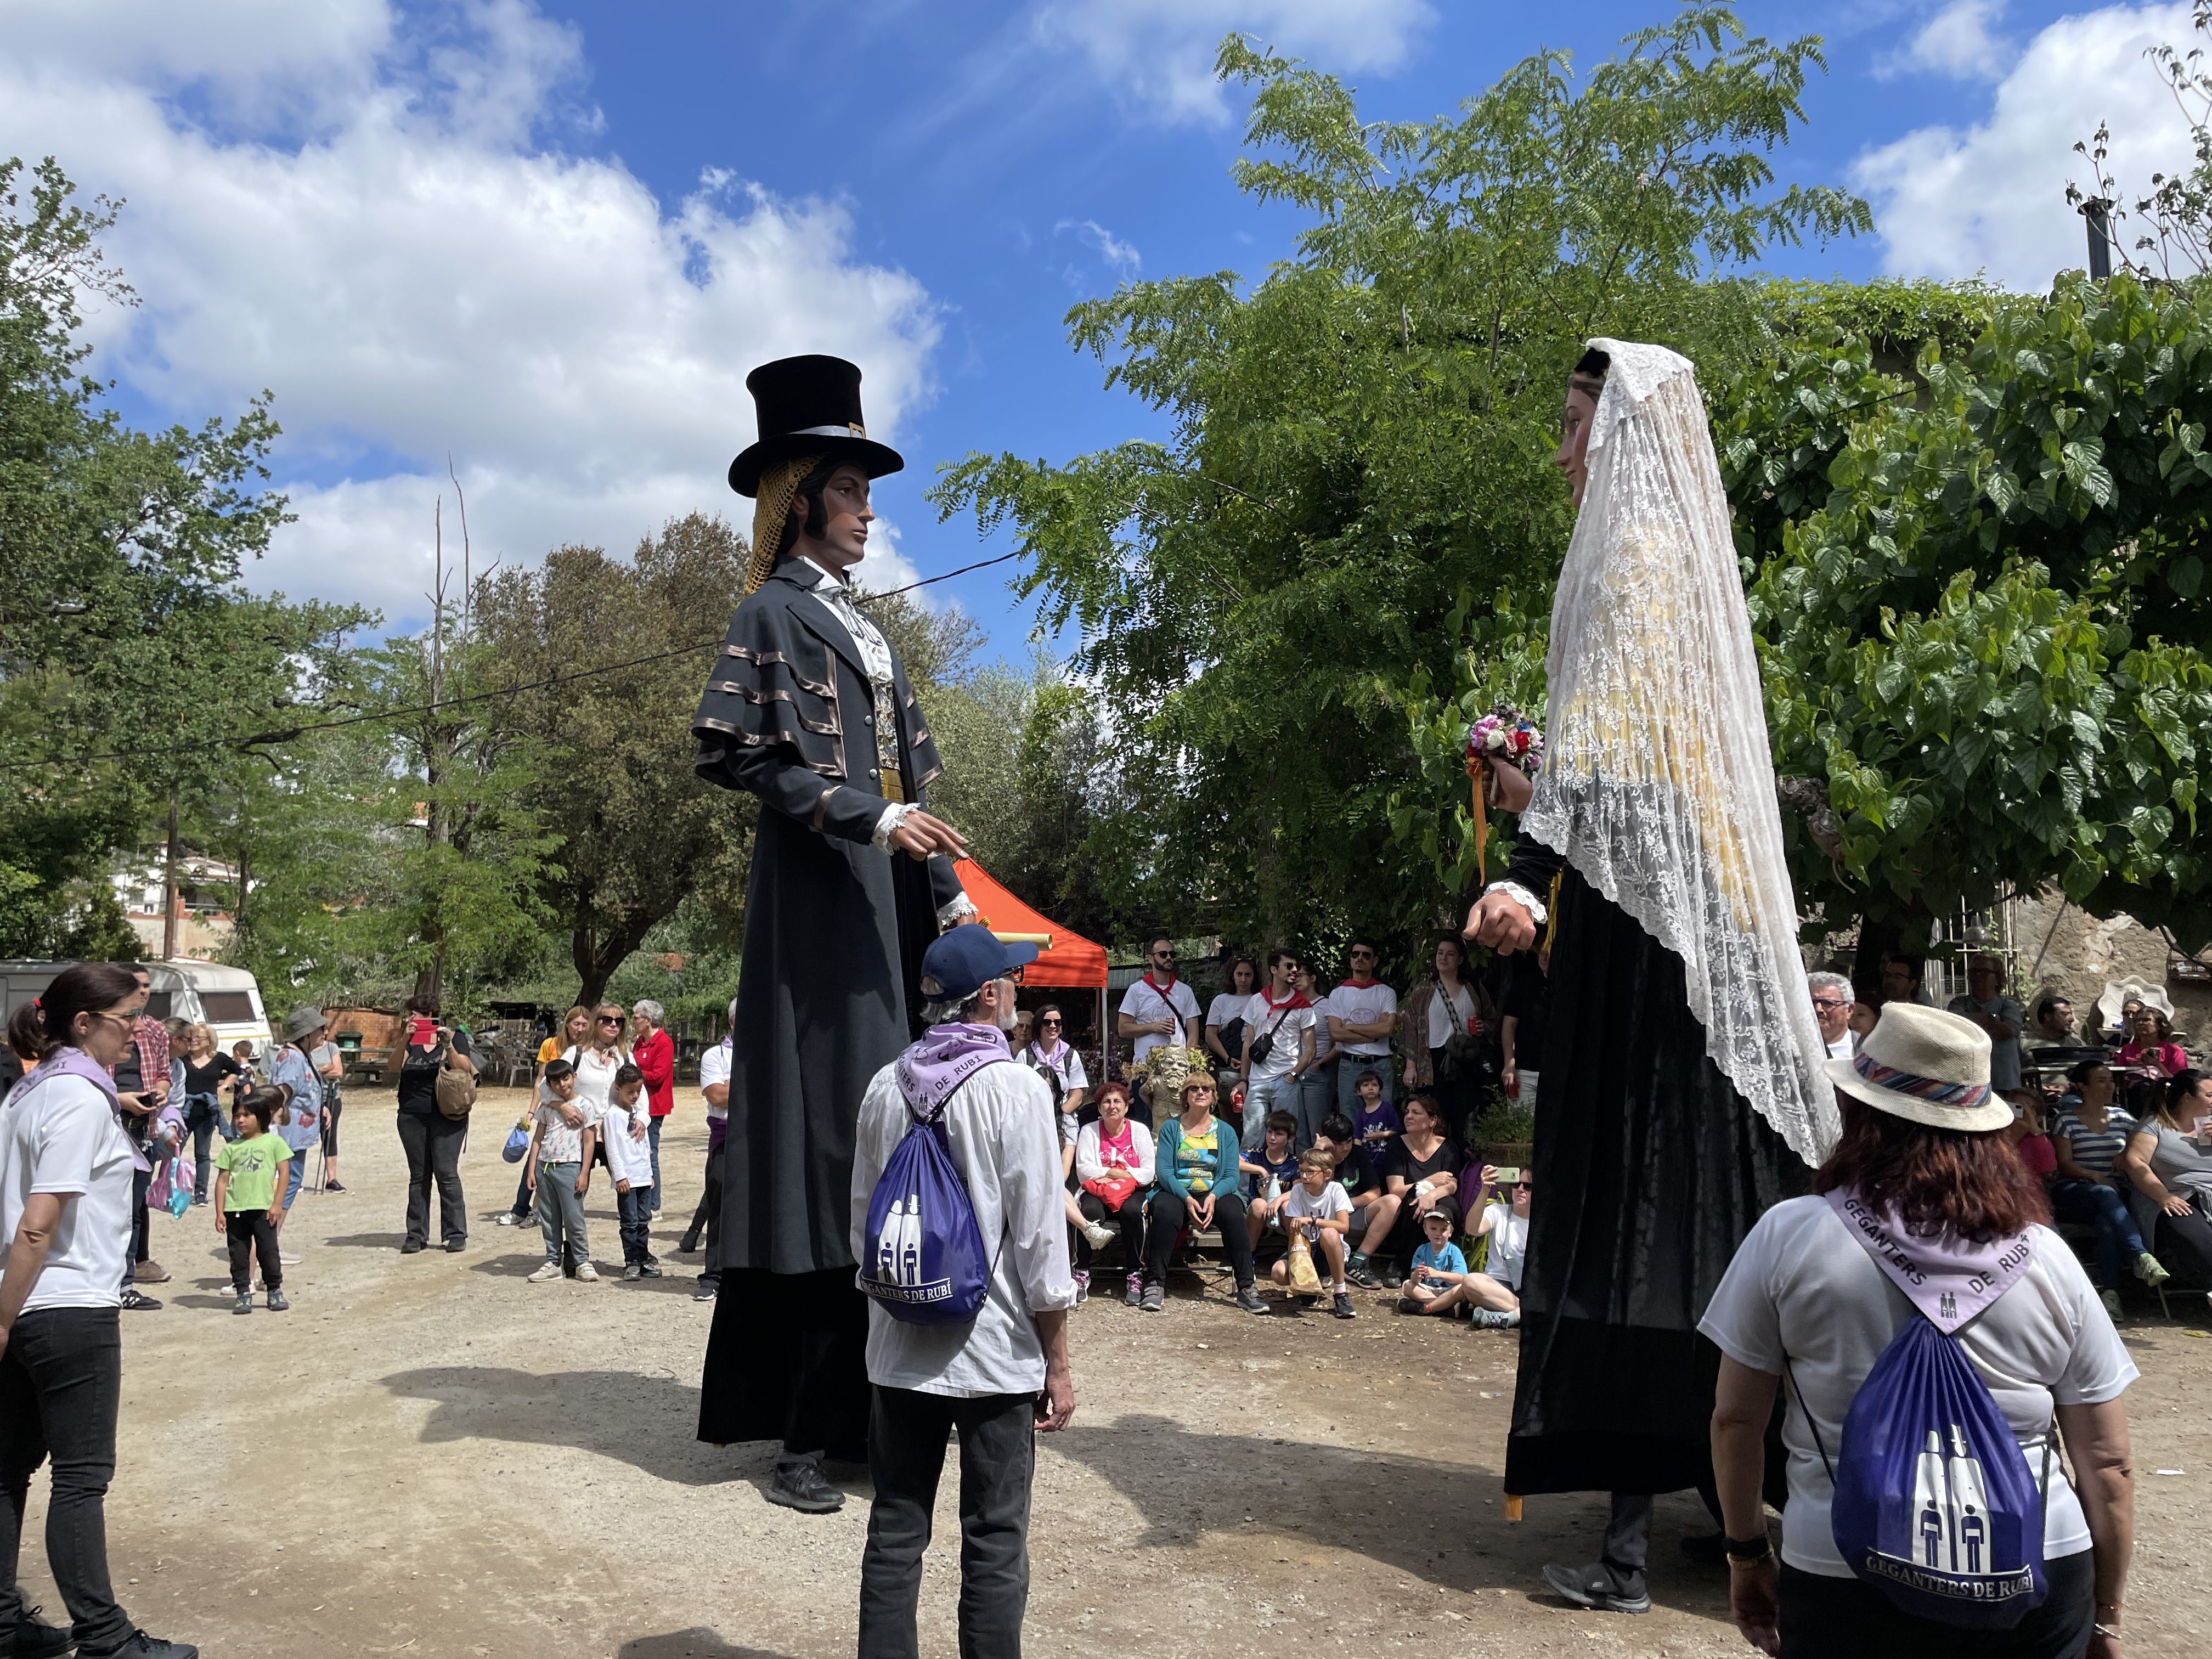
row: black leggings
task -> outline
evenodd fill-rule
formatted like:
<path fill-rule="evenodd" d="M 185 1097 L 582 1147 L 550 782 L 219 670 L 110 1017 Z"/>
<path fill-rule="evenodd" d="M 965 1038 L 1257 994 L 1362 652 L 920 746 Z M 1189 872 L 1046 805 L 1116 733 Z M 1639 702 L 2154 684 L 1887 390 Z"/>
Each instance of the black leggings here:
<path fill-rule="evenodd" d="M 1153 1190 L 1147 1206 L 1146 1279 L 1149 1283 L 1164 1283 L 1174 1245 L 1189 1216 L 1187 1200 L 1163 1186 Z M 1213 1215 L 1238 1287 L 1250 1286 L 1255 1278 L 1253 1249 L 1247 1223 L 1247 1206 L 1242 1195 L 1225 1191 L 1218 1195 Z"/>
<path fill-rule="evenodd" d="M 2178 1217 L 2160 1212 L 2156 1219 L 2155 1253 L 2163 1259 L 2177 1255 L 2190 1270 L 2191 1283 L 2212 1284 L 2212 1217 L 2207 1214 L 2206 1200 L 2201 1194 L 2187 1193 L 2192 1206 L 2188 1214 Z"/>
<path fill-rule="evenodd" d="M 336 1158 L 338 1154 L 338 1126 L 343 1102 L 334 1092 L 325 1098 L 321 1133 L 321 1150 L 325 1158 Z"/>
<path fill-rule="evenodd" d="M 1087 1191 L 1079 1194 L 1078 1203 L 1085 1218 L 1094 1222 L 1103 1223 L 1111 1216 L 1120 1228 L 1125 1269 L 1131 1273 L 1139 1273 L 1145 1260 L 1146 1224 L 1146 1194 L 1142 1188 L 1131 1192 L 1116 1210 L 1109 1212 L 1102 1198 Z"/>
<path fill-rule="evenodd" d="M 283 1277 L 277 1237 L 270 1212 L 264 1209 L 226 1212 L 224 1221 L 233 1286 L 239 1294 L 246 1293 L 251 1282 L 250 1255 L 258 1253 L 264 1285 L 271 1291 L 281 1288 Z"/>

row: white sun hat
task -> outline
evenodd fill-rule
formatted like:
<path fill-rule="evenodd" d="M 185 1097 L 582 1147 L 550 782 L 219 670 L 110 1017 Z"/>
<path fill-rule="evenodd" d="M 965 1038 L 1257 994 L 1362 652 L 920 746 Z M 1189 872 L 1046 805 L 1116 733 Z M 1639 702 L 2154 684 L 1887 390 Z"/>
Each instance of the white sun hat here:
<path fill-rule="evenodd" d="M 1960 1016 L 1912 1002 L 1887 1003 L 1855 1057 L 1826 1060 L 1826 1073 L 1835 1088 L 1880 1110 L 1927 1126 L 1960 1131 L 1986 1131 L 2004 1128 L 2014 1121 L 2013 1107 L 1990 1089 L 1990 1036 Z"/>

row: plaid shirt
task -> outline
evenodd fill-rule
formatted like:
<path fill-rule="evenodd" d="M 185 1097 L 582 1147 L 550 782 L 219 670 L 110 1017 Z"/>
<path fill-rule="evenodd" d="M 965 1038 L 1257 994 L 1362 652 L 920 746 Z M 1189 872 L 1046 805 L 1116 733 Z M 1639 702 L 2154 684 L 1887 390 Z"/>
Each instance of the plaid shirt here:
<path fill-rule="evenodd" d="M 143 1015 L 135 1018 L 131 1037 L 138 1053 L 143 1087 L 166 1086 L 170 1076 L 171 1052 L 168 1033 L 161 1022 Z"/>

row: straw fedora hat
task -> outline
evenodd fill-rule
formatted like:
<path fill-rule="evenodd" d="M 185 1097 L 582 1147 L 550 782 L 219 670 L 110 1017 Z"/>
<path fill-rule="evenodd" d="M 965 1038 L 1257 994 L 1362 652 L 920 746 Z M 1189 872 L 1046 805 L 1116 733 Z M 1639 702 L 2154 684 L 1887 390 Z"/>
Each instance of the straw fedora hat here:
<path fill-rule="evenodd" d="M 1980 1028 L 1958 1015 L 1908 1001 L 1885 1004 L 1875 1029 L 1865 1036 L 1856 1056 L 1826 1060 L 1826 1072 L 1835 1088 L 1881 1111 L 1928 1126 L 1960 1131 L 1987 1131 L 2003 1128 L 2014 1121 L 2013 1108 L 1990 1089 L 1990 1036 Z"/>

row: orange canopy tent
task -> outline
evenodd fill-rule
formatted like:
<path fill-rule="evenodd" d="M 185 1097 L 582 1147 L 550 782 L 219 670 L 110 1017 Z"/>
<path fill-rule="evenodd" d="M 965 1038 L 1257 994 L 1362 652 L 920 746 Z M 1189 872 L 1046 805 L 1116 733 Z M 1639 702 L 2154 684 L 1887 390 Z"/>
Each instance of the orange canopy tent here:
<path fill-rule="evenodd" d="M 1108 962 L 1105 949 L 1037 914 L 999 884 L 973 860 L 960 860 L 955 869 L 965 893 L 980 911 L 981 922 L 1003 937 L 1012 937 L 1041 945 L 1040 955 L 1024 974 L 1023 984 L 1029 988 L 1090 988 L 1103 993 L 1108 984 Z"/>

